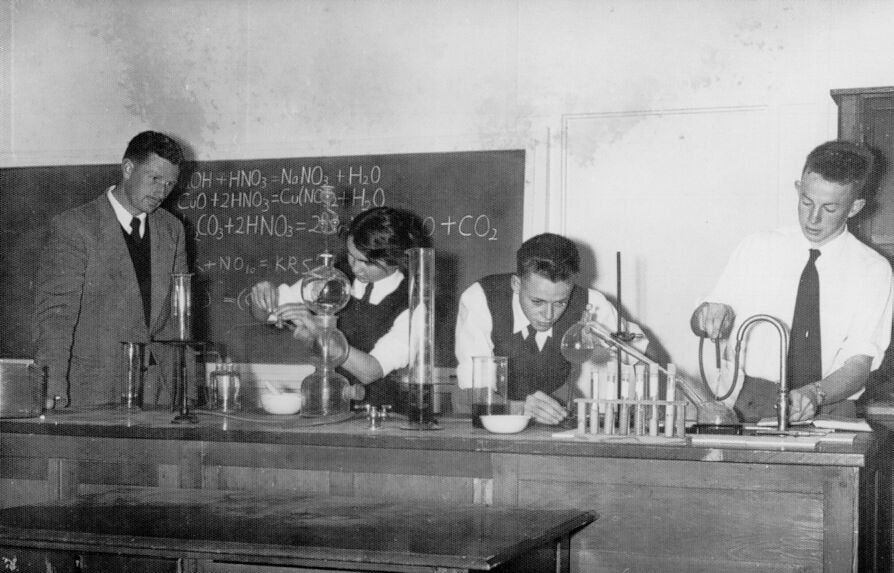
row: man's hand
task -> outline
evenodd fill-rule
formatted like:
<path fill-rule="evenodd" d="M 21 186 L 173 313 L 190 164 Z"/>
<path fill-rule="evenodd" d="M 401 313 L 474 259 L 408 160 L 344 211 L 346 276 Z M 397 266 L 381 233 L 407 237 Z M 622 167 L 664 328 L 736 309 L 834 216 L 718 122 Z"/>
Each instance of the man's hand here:
<path fill-rule="evenodd" d="M 288 303 L 281 306 L 275 310 L 276 321 L 277 325 L 281 325 L 285 322 L 289 322 L 293 329 L 293 337 L 297 339 L 307 341 L 316 336 L 318 330 L 318 326 L 313 313 L 304 303 Z"/>
<path fill-rule="evenodd" d="M 557 401 L 541 391 L 536 391 L 535 393 L 527 396 L 525 402 L 524 409 L 524 413 L 532 416 L 534 420 L 540 423 L 550 425 L 556 425 L 566 418 L 567 413 L 564 407 Z"/>
<path fill-rule="evenodd" d="M 69 402 L 66 396 L 57 396 L 47 396 L 45 400 L 45 409 L 48 411 L 57 409 L 66 408 L 69 406 Z"/>
<path fill-rule="evenodd" d="M 694 312 L 691 318 L 691 327 L 693 332 L 698 336 L 708 338 L 712 340 L 725 339 L 729 337 L 731 331 L 735 321 L 735 313 L 730 306 L 722 303 L 718 303 L 704 302 Z"/>
<path fill-rule="evenodd" d="M 796 422 L 813 419 L 817 415 L 819 408 L 819 398 L 813 384 L 810 384 L 791 391 L 789 395 L 789 422 Z"/>

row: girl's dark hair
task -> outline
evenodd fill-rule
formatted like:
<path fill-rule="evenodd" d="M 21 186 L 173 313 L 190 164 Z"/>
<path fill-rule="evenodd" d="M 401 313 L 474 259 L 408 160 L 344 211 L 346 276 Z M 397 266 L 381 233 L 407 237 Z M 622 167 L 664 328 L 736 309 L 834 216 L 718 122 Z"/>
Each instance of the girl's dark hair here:
<path fill-rule="evenodd" d="M 407 256 L 405 251 L 412 248 L 431 247 L 431 242 L 424 230 L 421 218 L 409 211 L 388 207 L 377 207 L 362 212 L 354 217 L 344 233 L 346 238 L 351 238 L 355 248 L 372 261 L 383 265 L 396 266 L 402 269 L 407 268 Z"/>

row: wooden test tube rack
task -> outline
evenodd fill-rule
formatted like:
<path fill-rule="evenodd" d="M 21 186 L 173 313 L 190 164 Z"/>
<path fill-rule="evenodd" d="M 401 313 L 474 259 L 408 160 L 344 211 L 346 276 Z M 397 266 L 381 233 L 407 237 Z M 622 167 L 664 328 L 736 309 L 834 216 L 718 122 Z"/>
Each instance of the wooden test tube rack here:
<path fill-rule="evenodd" d="M 578 424 L 577 431 L 578 437 L 625 437 L 638 438 L 645 437 L 677 439 L 685 441 L 686 401 L 647 399 L 582 399 L 576 399 Z M 662 422 L 664 427 L 659 431 Z"/>

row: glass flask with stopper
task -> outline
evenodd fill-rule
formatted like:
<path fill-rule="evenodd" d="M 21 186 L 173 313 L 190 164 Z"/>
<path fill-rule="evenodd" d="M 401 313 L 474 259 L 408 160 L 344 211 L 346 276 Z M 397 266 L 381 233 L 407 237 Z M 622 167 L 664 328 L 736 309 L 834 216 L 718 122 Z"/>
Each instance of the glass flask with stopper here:
<path fill-rule="evenodd" d="M 347 379 L 335 370 L 347 359 L 349 348 L 346 338 L 337 328 L 337 313 L 348 304 L 351 294 L 351 286 L 347 277 L 333 266 L 333 254 L 323 252 L 320 256 L 322 264 L 306 273 L 303 278 L 301 292 L 304 302 L 313 311 L 317 329 L 311 342 L 316 371 L 303 380 L 301 387 L 303 416 L 323 416 L 349 413 L 351 399 L 361 399 L 363 394 L 362 386 L 353 387 Z"/>

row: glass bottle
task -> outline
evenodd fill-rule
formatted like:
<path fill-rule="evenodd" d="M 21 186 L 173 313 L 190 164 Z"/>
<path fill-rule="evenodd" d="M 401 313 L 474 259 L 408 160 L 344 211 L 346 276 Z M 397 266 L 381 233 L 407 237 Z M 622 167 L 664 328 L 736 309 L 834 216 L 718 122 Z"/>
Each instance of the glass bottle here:
<path fill-rule="evenodd" d="M 347 379 L 335 370 L 347 359 L 350 346 L 344 336 L 337 328 L 337 313 L 345 307 L 350 299 L 350 282 L 344 274 L 332 266 L 333 256 L 329 253 L 320 254 L 323 263 L 305 274 L 302 283 L 302 299 L 315 314 L 314 318 L 317 328 L 312 344 L 313 357 L 316 370 L 303 380 L 301 386 L 303 416 L 323 416 L 350 412 L 350 401 L 362 395 L 362 387 L 354 388 Z"/>

